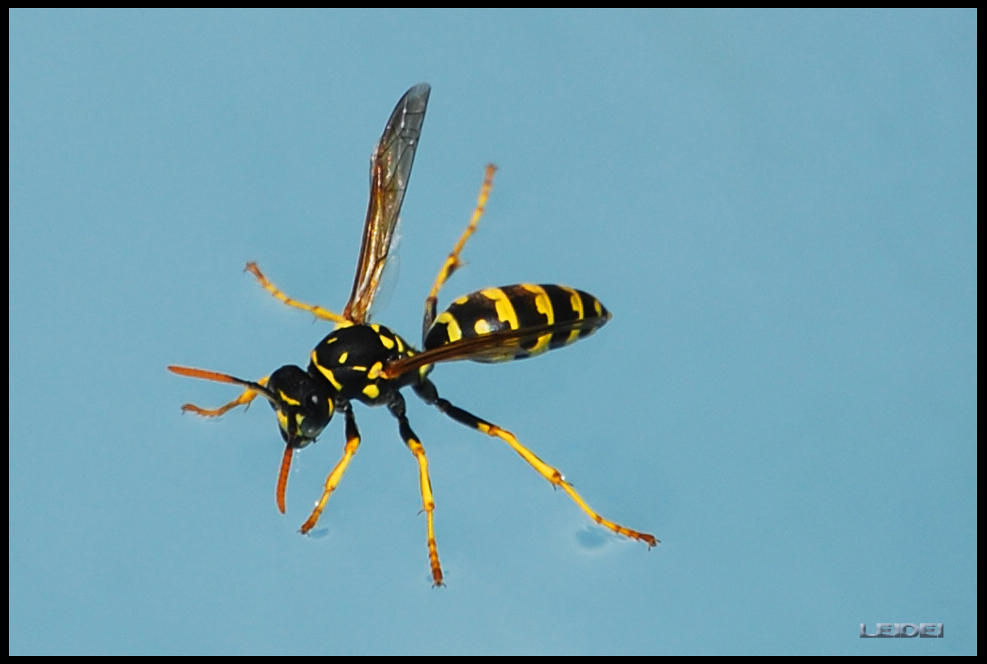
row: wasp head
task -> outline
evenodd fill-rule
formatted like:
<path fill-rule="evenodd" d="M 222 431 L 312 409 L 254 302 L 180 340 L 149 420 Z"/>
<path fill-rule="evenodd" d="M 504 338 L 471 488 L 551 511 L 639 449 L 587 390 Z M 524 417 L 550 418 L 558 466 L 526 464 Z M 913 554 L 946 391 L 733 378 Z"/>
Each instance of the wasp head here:
<path fill-rule="evenodd" d="M 325 381 L 315 378 L 297 366 L 287 365 L 276 370 L 270 377 L 266 385 L 268 392 L 267 397 L 276 413 L 281 434 L 288 447 L 301 448 L 314 441 L 328 424 L 334 414 L 334 403 L 332 389 Z"/>

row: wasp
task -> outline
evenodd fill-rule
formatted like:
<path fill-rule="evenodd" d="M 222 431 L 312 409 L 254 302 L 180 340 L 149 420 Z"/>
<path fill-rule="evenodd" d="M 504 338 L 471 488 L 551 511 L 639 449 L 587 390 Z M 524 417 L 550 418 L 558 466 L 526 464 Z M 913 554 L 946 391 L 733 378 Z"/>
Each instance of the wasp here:
<path fill-rule="evenodd" d="M 246 388 L 238 398 L 214 410 L 186 403 L 181 410 L 213 418 L 262 396 L 272 405 L 285 446 L 276 486 L 276 504 L 282 514 L 291 459 L 294 451 L 315 442 L 337 411 L 344 415 L 346 438 L 343 454 L 326 479 L 320 499 L 300 529 L 303 534 L 313 529 L 361 442 L 351 402 L 358 401 L 370 406 L 385 406 L 398 421 L 399 434 L 417 462 L 423 510 L 426 516 L 428 557 L 434 586 L 444 585 L 433 526 L 434 505 L 425 450 L 409 422 L 402 390 L 410 387 L 417 396 L 461 424 L 505 442 L 554 487 L 560 487 L 592 520 L 618 534 L 655 546 L 659 543 L 653 535 L 629 529 L 606 519 L 592 509 L 555 468 L 549 466 L 519 442 L 512 433 L 442 399 L 429 377 L 436 363 L 465 360 L 489 363 L 525 359 L 588 337 L 610 320 L 611 314 L 597 298 L 581 290 L 553 284 L 525 284 L 488 288 L 459 297 L 444 312 L 436 313 L 440 288 L 462 264 L 459 255 L 481 219 L 496 168 L 489 164 L 471 220 L 440 268 L 424 305 L 421 351 L 390 329 L 370 321 L 370 309 L 388 257 L 413 164 L 431 90 L 424 82 L 409 89 L 396 105 L 373 152 L 370 170 L 370 198 L 353 287 L 342 314 L 295 300 L 277 288 L 252 261 L 246 267 L 263 288 L 286 305 L 306 311 L 337 326 L 312 350 L 307 370 L 289 364 L 254 382 L 197 367 L 169 366 L 168 370 L 178 375 L 238 385 Z"/>

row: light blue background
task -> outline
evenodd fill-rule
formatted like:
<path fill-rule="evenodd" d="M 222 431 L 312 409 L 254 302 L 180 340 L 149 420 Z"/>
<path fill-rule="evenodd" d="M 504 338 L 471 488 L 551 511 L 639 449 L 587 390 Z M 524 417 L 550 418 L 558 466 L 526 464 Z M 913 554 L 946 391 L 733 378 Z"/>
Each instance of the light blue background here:
<path fill-rule="evenodd" d="M 975 653 L 977 649 L 977 12 L 9 12 L 9 653 Z M 400 276 L 379 319 L 416 342 L 423 298 L 439 265 L 467 220 L 487 161 L 500 165 L 487 213 L 444 297 L 517 281 L 562 282 L 594 292 L 615 314 L 612 322 L 589 341 L 526 363 L 442 366 L 433 374 L 443 396 L 507 428 L 566 475 L 601 514 L 663 539 L 654 551 L 603 532 L 500 442 L 469 431 L 408 394 L 411 421 L 429 453 L 438 543 L 449 586 L 431 589 L 415 464 L 387 411 L 356 407 L 364 442 L 311 539 L 295 534 L 342 449 L 343 423 L 335 420 L 317 445 L 298 455 L 284 518 L 275 510 L 273 488 L 282 448 L 272 413 L 264 403 L 210 423 L 178 412 L 184 400 L 215 406 L 238 394 L 232 387 L 172 376 L 164 365 L 182 363 L 256 378 L 285 363 L 305 364 L 310 348 L 332 328 L 270 299 L 241 269 L 253 259 L 292 296 L 340 310 L 349 292 L 366 202 L 368 155 L 398 97 L 419 80 L 434 88 L 403 216 Z M 860 622 L 945 622 L 945 640 L 859 640 Z"/>

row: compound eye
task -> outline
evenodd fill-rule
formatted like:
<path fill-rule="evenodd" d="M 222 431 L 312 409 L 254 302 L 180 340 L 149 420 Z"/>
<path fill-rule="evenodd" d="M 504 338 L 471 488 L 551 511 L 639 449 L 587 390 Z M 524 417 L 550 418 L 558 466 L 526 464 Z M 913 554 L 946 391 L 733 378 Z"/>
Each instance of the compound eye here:
<path fill-rule="evenodd" d="M 330 421 L 333 414 L 333 403 L 329 396 L 318 390 L 312 390 L 301 401 L 301 412 L 298 418 L 298 430 L 301 438 L 304 438 L 306 443 L 315 440 Z"/>

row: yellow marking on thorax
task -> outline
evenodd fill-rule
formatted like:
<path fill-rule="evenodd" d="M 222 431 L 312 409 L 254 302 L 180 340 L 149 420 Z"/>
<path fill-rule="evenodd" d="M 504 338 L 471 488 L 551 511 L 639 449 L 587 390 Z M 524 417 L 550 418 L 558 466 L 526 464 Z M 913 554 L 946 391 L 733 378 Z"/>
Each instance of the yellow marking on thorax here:
<path fill-rule="evenodd" d="M 381 343 L 385 348 L 389 350 L 395 347 L 395 340 L 382 334 L 379 334 L 379 339 Z"/>
<path fill-rule="evenodd" d="M 332 371 L 318 364 L 316 357 L 315 351 L 312 352 L 312 362 L 323 376 L 334 386 L 336 390 L 342 390 L 342 386 L 335 378 Z"/>
<path fill-rule="evenodd" d="M 375 399 L 379 396 L 380 392 L 378 386 L 375 384 L 369 384 L 364 387 L 362 391 L 367 397 L 371 399 Z"/>
<path fill-rule="evenodd" d="M 382 373 L 383 365 L 381 362 L 376 362 L 370 369 L 367 374 L 367 378 L 370 380 L 376 380 L 380 375 Z"/>
<path fill-rule="evenodd" d="M 344 352 L 340 354 L 338 358 L 338 362 L 340 365 L 344 365 L 348 356 L 348 352 L 344 351 Z"/>
<path fill-rule="evenodd" d="M 474 331 L 477 336 L 482 336 L 490 333 L 492 329 L 488 322 L 484 319 L 480 319 L 475 322 L 474 327 Z"/>

